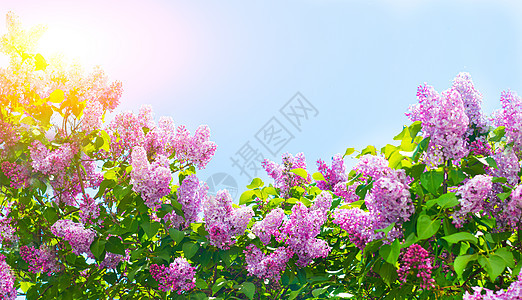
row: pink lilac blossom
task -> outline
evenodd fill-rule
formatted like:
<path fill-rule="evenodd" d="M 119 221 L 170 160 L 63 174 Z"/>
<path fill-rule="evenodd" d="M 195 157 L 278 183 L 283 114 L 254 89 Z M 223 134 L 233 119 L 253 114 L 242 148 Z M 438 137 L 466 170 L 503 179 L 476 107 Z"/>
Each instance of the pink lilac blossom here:
<path fill-rule="evenodd" d="M 169 157 L 175 151 L 175 147 L 176 128 L 173 120 L 169 117 L 161 117 L 159 121 L 157 126 L 155 126 L 146 134 L 145 139 L 145 148 L 149 154 L 153 157 L 157 155 L 163 155 Z"/>
<path fill-rule="evenodd" d="M 522 299 L 522 273 L 520 273 L 517 280 L 512 283 L 506 291 L 502 290 L 495 292 L 486 288 L 480 287 L 472 287 L 474 293 L 470 294 L 467 290 L 463 297 L 463 300 L 481 300 L 485 299 L 490 300 L 509 300 Z"/>
<path fill-rule="evenodd" d="M 87 103 L 83 113 L 83 118 L 81 122 L 82 130 L 88 133 L 92 131 L 100 128 L 103 124 L 103 117 L 104 113 L 103 106 L 98 101 L 94 100 L 95 101 L 87 101 Z"/>
<path fill-rule="evenodd" d="M 360 200 L 360 198 L 356 193 L 356 191 L 357 187 L 361 184 L 358 180 L 357 182 L 353 182 L 350 186 L 347 182 L 341 182 L 336 184 L 333 189 L 333 193 L 338 196 L 343 198 L 344 202 L 347 203 L 351 203 Z"/>
<path fill-rule="evenodd" d="M 33 171 L 42 173 L 46 175 L 56 175 L 64 171 L 68 167 L 69 167 L 74 156 L 78 149 L 71 143 L 65 143 L 55 150 L 50 150 L 38 140 L 35 140 L 29 148 L 32 164 Z"/>
<path fill-rule="evenodd" d="M 453 216 L 453 222 L 457 227 L 461 227 L 466 220 L 465 219 L 467 215 L 478 213 L 485 208 L 486 200 L 492 189 L 492 177 L 485 175 L 477 175 L 458 188 L 456 195 L 460 197 L 459 202 L 460 206 Z"/>
<path fill-rule="evenodd" d="M 252 228 L 252 232 L 258 237 L 260 238 L 261 242 L 265 245 L 269 244 L 273 235 L 277 240 L 280 236 L 279 228 L 283 221 L 285 215 L 283 209 L 278 207 L 269 212 L 264 219 L 258 222 L 256 222 Z"/>
<path fill-rule="evenodd" d="M 12 218 L 8 216 L 10 212 L 12 203 L 8 203 L 8 205 L 4 206 L 0 211 L 0 244 L 8 246 L 11 245 L 19 239 L 16 234 L 16 230 L 13 226 L 13 222 Z"/>
<path fill-rule="evenodd" d="M 281 238 L 292 252 L 298 255 L 298 259 L 296 265 L 300 267 L 304 267 L 311 263 L 313 259 L 320 257 L 327 257 L 331 249 L 327 242 L 316 238 L 320 232 L 321 226 L 327 221 L 327 214 L 331 205 L 332 197 L 330 193 L 323 191 L 316 199 L 312 206 L 308 209 L 303 203 L 299 202 L 292 207 L 292 212 L 288 220 L 285 221 L 281 229 Z"/>
<path fill-rule="evenodd" d="M 14 288 L 15 280 L 15 276 L 13 271 L 6 261 L 4 256 L 0 254 L 0 299 L 5 300 L 12 300 L 16 299 L 17 293 L 15 286 Z"/>
<path fill-rule="evenodd" d="M 172 178 L 170 171 L 168 159 L 164 156 L 160 155 L 156 157 L 155 161 L 151 164 L 149 163 L 145 149 L 141 145 L 133 148 L 131 156 L 131 163 L 132 167 L 130 183 L 133 185 L 133 191 L 140 193 L 146 204 L 149 208 L 158 209 L 162 203 L 161 198 L 169 194 L 170 192 L 170 182 Z"/>
<path fill-rule="evenodd" d="M 373 226 L 373 216 L 368 212 L 356 207 L 357 208 L 345 209 L 337 209 L 333 215 L 334 220 L 333 223 L 338 225 L 348 233 L 350 241 L 362 251 L 368 243 L 374 240 L 382 237 L 382 233 L 375 233 Z"/>
<path fill-rule="evenodd" d="M 15 163 L 11 163 L 8 161 L 4 161 L 1 165 L 1 169 L 4 174 L 9 178 L 10 182 L 10 187 L 17 189 L 24 187 L 28 187 L 30 178 L 28 173 L 29 173 L 27 169 L 22 166 Z"/>
<path fill-rule="evenodd" d="M 462 72 L 457 75 L 453 81 L 453 88 L 460 94 L 465 110 L 465 112 L 469 120 L 469 127 L 466 134 L 469 137 L 473 135 L 475 131 L 479 134 L 484 134 L 489 130 L 485 119 L 481 111 L 482 98 L 482 94 L 474 88 L 474 84 L 469 73 Z"/>
<path fill-rule="evenodd" d="M 64 239 L 69 242 L 71 246 L 72 252 L 78 255 L 85 253 L 91 258 L 92 254 L 90 250 L 90 246 L 94 240 L 96 236 L 96 232 L 91 229 L 86 229 L 83 224 L 75 223 L 71 220 L 59 220 L 51 226 L 51 232 L 56 236 Z"/>
<path fill-rule="evenodd" d="M 469 144 L 469 149 L 470 153 L 476 156 L 488 156 L 492 155 L 492 151 L 491 147 L 487 141 L 483 141 L 482 139 L 476 139 L 476 140 L 470 143 Z"/>
<path fill-rule="evenodd" d="M 189 291 L 195 287 L 195 268 L 190 265 L 186 259 L 178 257 L 167 268 L 163 265 L 152 264 L 150 267 L 150 272 L 153 278 L 158 282 L 160 290 L 165 292 L 170 291 L 176 291 L 179 295 L 184 291 Z"/>
<path fill-rule="evenodd" d="M 8 151 L 9 150 L 18 142 L 20 138 L 17 134 L 13 125 L 9 123 L 1 121 L 0 122 L 0 147 L 3 151 L 2 152 Z"/>
<path fill-rule="evenodd" d="M 288 153 L 282 154 L 282 164 L 280 165 L 267 159 L 262 162 L 263 167 L 270 177 L 274 179 L 274 186 L 280 189 L 281 197 L 284 198 L 289 198 L 291 188 L 297 186 L 303 186 L 306 184 L 311 182 L 311 177 L 309 173 L 306 179 L 289 171 L 298 168 L 306 169 L 306 161 L 303 153 L 297 153 L 295 157 Z"/>
<path fill-rule="evenodd" d="M 208 238 L 211 244 L 221 249 L 228 249 L 236 242 L 231 239 L 235 236 L 242 235 L 245 231 L 248 224 L 254 214 L 253 210 L 249 207 L 244 206 L 237 208 L 232 208 L 232 198 L 227 190 L 222 190 L 217 192 L 215 197 L 211 196 L 207 198 L 203 205 L 204 209 L 205 228 L 209 234 Z"/>
<path fill-rule="evenodd" d="M 145 135 L 143 128 L 149 126 L 152 119 L 150 107 L 146 106 L 142 106 L 137 116 L 131 112 L 125 112 L 117 114 L 109 124 L 107 131 L 111 140 L 110 149 L 115 158 L 120 156 L 131 152 L 134 147 L 143 146 L 145 142 Z"/>
<path fill-rule="evenodd" d="M 332 164 L 330 168 L 325 162 L 320 159 L 317 162 L 318 170 L 323 176 L 326 181 L 317 181 L 317 186 L 322 190 L 329 190 L 333 191 L 335 186 L 340 183 L 346 183 L 348 177 L 346 174 L 346 169 L 344 164 L 343 157 L 339 154 L 335 154 L 332 159 Z"/>
<path fill-rule="evenodd" d="M 399 280 L 405 283 L 407 280 L 408 276 L 412 271 L 416 273 L 415 276 L 421 280 L 420 288 L 425 289 L 429 289 L 434 286 L 435 280 L 431 276 L 432 271 L 433 267 L 433 258 L 431 258 L 428 251 L 423 248 L 419 245 L 413 243 L 406 251 L 402 256 L 400 263 L 400 267 L 398 273 Z"/>
<path fill-rule="evenodd" d="M 355 172 L 361 174 L 366 177 L 370 177 L 373 179 L 377 179 L 381 177 L 390 172 L 391 169 L 387 160 L 382 156 L 377 156 L 369 154 L 365 154 L 359 158 L 359 160 L 354 167 Z"/>
<path fill-rule="evenodd" d="M 88 195 L 84 195 L 83 202 L 80 204 L 79 209 L 80 209 L 79 213 L 80 221 L 84 224 L 101 224 L 101 220 L 98 220 L 100 213 L 100 208 L 99 206 L 91 196 L 87 194 Z"/>
<path fill-rule="evenodd" d="M 502 109 L 497 110 L 493 115 L 493 121 L 495 126 L 505 126 L 505 136 L 507 139 L 507 143 L 514 143 L 514 147 L 516 151 L 522 150 L 522 100 L 514 91 L 502 91 L 500 101 L 502 105 Z"/>
<path fill-rule="evenodd" d="M 257 277 L 261 279 L 266 279 L 274 281 L 279 281 L 281 274 L 286 268 L 286 264 L 293 255 L 293 252 L 284 247 L 276 248 L 272 253 L 268 254 L 263 253 L 261 250 L 254 245 L 248 245 L 244 251 L 245 256 L 246 268 L 249 275 Z"/>
<path fill-rule="evenodd" d="M 60 269 L 57 262 L 57 256 L 50 248 L 45 245 L 41 245 L 39 250 L 32 246 L 30 247 L 26 246 L 20 247 L 20 254 L 23 260 L 29 264 L 29 272 L 34 273 L 46 273 L 49 277 L 53 273 L 58 273 Z"/>
<path fill-rule="evenodd" d="M 210 140 L 210 131 L 209 127 L 205 125 L 201 125 L 195 130 L 194 136 L 190 137 L 190 132 L 183 126 L 178 126 L 176 136 L 174 140 L 174 145 L 176 153 L 176 158 L 182 163 L 189 163 L 194 165 L 201 169 L 205 168 L 214 155 L 216 150 L 216 144 Z"/>
<path fill-rule="evenodd" d="M 417 96 L 419 103 L 410 107 L 410 112 L 406 114 L 411 121 L 421 121 L 422 125 L 422 129 L 425 137 L 430 137 L 426 160 L 429 163 L 436 166 L 444 163 L 449 160 L 458 160 L 468 154 L 467 145 L 465 137 L 469 124 L 469 119 L 465 112 L 464 104 L 460 93 L 454 88 L 445 91 L 440 94 L 435 91 L 430 85 L 425 84 L 418 87 Z"/>
<path fill-rule="evenodd" d="M 115 254 L 110 252 L 106 252 L 106 254 L 104 260 L 98 265 L 99 269 L 116 269 L 120 262 L 124 261 L 128 261 L 130 258 L 130 249 L 126 249 L 125 251 L 126 255 L 124 256 L 119 254 Z"/>
<path fill-rule="evenodd" d="M 192 174 L 184 178 L 180 186 L 177 191 L 177 200 L 182 206 L 184 217 L 178 215 L 173 211 L 167 214 L 163 219 L 169 222 L 169 228 L 184 229 L 188 227 L 192 223 L 198 221 L 198 214 L 202 211 L 201 204 L 207 196 L 208 187 L 205 182 L 200 182 L 196 175 Z"/>
<path fill-rule="evenodd" d="M 489 168 L 488 173 L 493 176 L 498 177 L 505 177 L 508 183 L 512 185 L 516 185 L 520 180 L 518 174 L 520 170 L 520 164 L 514 150 L 512 148 L 508 148 L 504 149 L 498 148 L 493 156 L 497 165 L 497 168 Z"/>

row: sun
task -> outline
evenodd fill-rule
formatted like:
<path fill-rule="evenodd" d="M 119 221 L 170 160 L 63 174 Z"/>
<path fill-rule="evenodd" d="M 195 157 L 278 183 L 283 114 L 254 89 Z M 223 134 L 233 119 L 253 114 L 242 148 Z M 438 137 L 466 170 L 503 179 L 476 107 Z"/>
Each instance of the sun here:
<path fill-rule="evenodd" d="M 45 57 L 61 56 L 67 60 L 72 60 L 79 63 L 85 67 L 93 66 L 99 64 L 100 45 L 100 41 L 93 32 L 85 29 L 56 25 L 47 25 L 47 29 L 38 44 L 37 50 Z"/>

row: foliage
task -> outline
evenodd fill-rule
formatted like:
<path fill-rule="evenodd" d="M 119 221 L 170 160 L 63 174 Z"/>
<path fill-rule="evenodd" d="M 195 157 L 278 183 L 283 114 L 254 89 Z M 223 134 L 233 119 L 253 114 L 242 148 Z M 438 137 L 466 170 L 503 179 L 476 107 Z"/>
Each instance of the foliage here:
<path fill-rule="evenodd" d="M 200 126 L 193 135 L 167 117 L 155 122 L 150 108 L 144 106 L 139 113 L 118 113 L 111 122 L 103 122 L 106 115 L 117 107 L 122 91 L 121 82 L 110 83 L 100 68 L 87 75 L 76 66 L 66 66 L 34 52 L 40 30 L 23 30 L 14 14 L 8 14 L 8 33 L 1 39 L 2 51 L 11 58 L 9 67 L 0 69 L 1 208 L 0 221 L 0 299 L 14 299 L 18 293 L 32 299 L 337 299 L 479 299 L 481 291 L 509 299 L 520 290 L 517 278 L 521 265 L 522 186 L 520 180 L 522 101 L 512 91 L 501 94 L 503 107 L 488 122 L 480 111 L 481 97 L 467 74 L 459 74 L 451 89 L 440 94 L 426 84 L 418 88 L 419 104 L 411 107 L 408 115 L 413 122 L 380 151 L 371 145 L 357 153 L 358 164 L 348 173 L 342 159 L 356 152 L 352 147 L 333 157 L 331 166 L 319 159 L 317 173 L 308 172 L 304 154 L 284 154 L 281 164 L 265 160 L 262 165 L 275 183 L 266 185 L 256 177 L 235 205 L 226 190 L 212 196 L 207 194 L 208 187 L 197 179 L 196 169 L 204 168 L 216 150 L 207 126 Z"/>

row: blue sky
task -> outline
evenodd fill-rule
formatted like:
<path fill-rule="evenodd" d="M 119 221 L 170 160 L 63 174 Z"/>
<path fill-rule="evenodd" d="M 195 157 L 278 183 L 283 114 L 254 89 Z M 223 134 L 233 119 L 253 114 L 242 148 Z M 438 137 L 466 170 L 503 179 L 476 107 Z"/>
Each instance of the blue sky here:
<path fill-rule="evenodd" d="M 315 170 L 315 159 L 322 158 L 328 160 L 336 153 L 343 153 L 347 147 L 363 148 L 369 144 L 385 146 L 407 121 L 403 113 L 416 101 L 416 87 L 425 81 L 440 91 L 450 87 L 452 79 L 461 71 L 470 72 L 478 90 L 484 94 L 484 110 L 488 113 L 499 107 L 500 92 L 506 88 L 522 92 L 521 72 L 522 6 L 515 1 L 318 1 L 80 1 L 40 1 L 9 0 L 1 2 L 0 13 L 16 12 L 26 24 L 49 24 L 49 34 L 53 29 L 66 28 L 77 30 L 90 64 L 100 64 L 112 78 L 123 81 L 125 91 L 119 110 L 136 110 L 143 104 L 151 104 L 157 116 L 171 115 L 177 124 L 185 124 L 192 131 L 200 124 L 209 124 L 218 149 L 213 160 L 201 174 L 203 180 L 216 173 L 225 172 L 237 181 L 241 191 L 249 181 L 249 177 L 241 174 L 231 160 L 247 141 L 268 159 L 280 161 L 280 153 L 304 152 L 310 168 Z M 294 137 L 273 156 L 255 136 L 273 116 Z M 280 110 L 299 91 L 316 110 L 297 127 L 282 115 Z M 61 41 L 66 49 L 69 38 L 63 37 Z M 355 161 L 347 157 L 346 162 L 350 167 Z"/>

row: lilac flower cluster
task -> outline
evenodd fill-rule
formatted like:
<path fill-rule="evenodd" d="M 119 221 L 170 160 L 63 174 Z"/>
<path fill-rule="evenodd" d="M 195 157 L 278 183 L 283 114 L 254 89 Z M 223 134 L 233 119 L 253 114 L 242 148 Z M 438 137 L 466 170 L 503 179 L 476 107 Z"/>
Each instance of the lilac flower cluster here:
<path fill-rule="evenodd" d="M 11 163 L 8 161 L 3 161 L 1 165 L 1 169 L 4 174 L 9 178 L 11 187 L 16 189 L 24 187 L 28 187 L 29 183 L 29 173 L 27 169 L 22 166 L 15 163 Z"/>
<path fill-rule="evenodd" d="M 83 113 L 83 118 L 81 122 L 82 130 L 88 133 L 94 130 L 101 128 L 103 122 L 103 118 L 104 110 L 102 105 L 99 101 L 93 100 L 89 100 L 91 101 L 87 101 L 86 106 Z"/>
<path fill-rule="evenodd" d="M 304 267 L 310 264 L 315 258 L 322 257 L 327 257 L 331 249 L 326 241 L 322 240 L 316 238 L 320 231 L 322 225 L 326 222 L 328 213 L 332 202 L 332 195 L 324 190 L 317 198 L 309 209 L 304 204 L 300 202 L 293 206 L 291 215 L 285 220 L 285 216 L 284 211 L 280 208 L 276 208 L 269 213 L 264 220 L 258 222 L 253 226 L 252 231 L 266 245 L 270 243 L 272 235 L 279 242 L 284 241 L 285 246 L 276 248 L 275 251 L 269 254 L 265 254 L 259 249 L 251 244 L 244 253 L 245 253 L 247 265 L 246 267 L 250 275 L 254 275 L 259 278 L 268 279 L 279 280 L 281 272 L 285 269 L 286 263 L 295 253 L 298 257 L 297 266 Z"/>
<path fill-rule="evenodd" d="M 196 176 L 193 174 L 185 177 L 177 191 L 177 200 L 182 206 L 184 217 L 177 215 L 175 211 L 173 211 L 165 215 L 163 219 L 169 223 L 168 228 L 185 229 L 192 223 L 198 221 L 198 215 L 201 211 L 201 204 L 207 196 L 208 187 L 205 182 L 200 182 Z"/>
<path fill-rule="evenodd" d="M 29 264 L 29 272 L 34 273 L 46 273 L 50 276 L 52 273 L 56 273 L 60 270 L 57 262 L 57 258 L 55 254 L 50 248 L 43 244 L 38 250 L 32 246 L 30 247 L 26 246 L 20 247 L 20 254 L 22 258 L 25 262 Z"/>
<path fill-rule="evenodd" d="M 10 245 L 15 242 L 19 239 L 16 233 L 15 227 L 13 227 L 12 221 L 13 221 L 11 217 L 8 217 L 10 210 L 11 203 L 8 204 L 8 205 L 3 208 L 0 212 L 0 244 L 5 245 Z"/>
<path fill-rule="evenodd" d="M 258 277 L 258 278 L 271 280 L 275 281 L 279 281 L 281 274 L 286 268 L 286 264 L 293 255 L 294 253 L 285 247 L 280 247 L 269 254 L 264 253 L 254 245 L 248 245 L 244 251 L 245 256 L 246 268 L 249 275 Z"/>
<path fill-rule="evenodd" d="M 190 265 L 186 259 L 178 257 L 167 268 L 163 265 L 152 264 L 150 267 L 150 272 L 152 276 L 159 284 L 159 289 L 164 292 L 171 291 L 176 291 L 180 294 L 184 291 L 189 291 L 195 287 L 195 268 Z"/>
<path fill-rule="evenodd" d="M 462 225 L 465 221 L 465 217 L 469 214 L 473 214 L 478 213 L 485 208 L 486 200 L 492 189 L 492 177 L 487 175 L 477 175 L 458 188 L 456 195 L 460 196 L 459 202 L 460 204 L 459 210 L 456 210 L 453 216 L 453 223 L 458 227 L 462 227 Z"/>
<path fill-rule="evenodd" d="M 273 236 L 280 241 L 280 227 L 283 222 L 285 215 L 284 210 L 278 207 L 269 212 L 264 219 L 260 221 L 255 223 L 252 228 L 252 232 L 258 237 L 259 237 L 262 243 L 266 245 L 270 243 L 272 235 Z"/>
<path fill-rule="evenodd" d="M 235 236 L 242 235 L 245 231 L 249 222 L 254 214 L 252 208 L 244 206 L 233 208 L 232 203 L 232 198 L 227 190 L 220 190 L 215 197 L 211 196 L 206 199 L 204 203 L 204 207 L 205 229 L 209 234 L 208 238 L 211 244 L 221 249 L 230 249 L 228 248 L 236 242 L 231 239 Z"/>
<path fill-rule="evenodd" d="M 475 89 L 473 82 L 469 73 L 462 72 L 457 75 L 453 81 L 453 88 L 460 94 L 465 110 L 465 112 L 469 120 L 469 127 L 466 134 L 468 137 L 474 134 L 474 131 L 479 134 L 483 134 L 488 131 L 488 127 L 485 119 L 481 111 L 482 98 L 482 94 Z"/>
<path fill-rule="evenodd" d="M 51 226 L 51 231 L 55 236 L 60 237 L 68 241 L 71 246 L 72 252 L 78 255 L 85 253 L 90 257 L 92 257 L 92 254 L 90 250 L 90 246 L 94 240 L 96 236 L 96 232 L 91 229 L 86 229 L 83 224 L 75 223 L 71 220 L 59 220 Z"/>
<path fill-rule="evenodd" d="M 147 151 L 152 156 L 160 155 L 169 156 L 175 151 L 175 134 L 176 130 L 173 119 L 169 117 L 161 117 L 158 122 L 158 125 L 154 127 L 146 134 L 145 139 L 145 148 Z"/>
<path fill-rule="evenodd" d="M 138 146 L 133 149 L 131 159 L 132 169 L 130 182 L 133 186 L 133 191 L 140 193 L 146 204 L 149 208 L 158 209 L 161 205 L 161 198 L 169 194 L 170 192 L 170 182 L 172 178 L 170 171 L 168 158 L 162 155 L 157 156 L 155 161 L 151 164 L 149 163 L 145 149 L 140 146 Z"/>
<path fill-rule="evenodd" d="M 125 256 L 108 252 L 107 251 L 104 260 L 98 265 L 99 269 L 116 269 L 118 265 L 121 261 L 128 261 L 130 258 L 130 249 L 126 249 L 125 251 L 126 255 Z"/>
<path fill-rule="evenodd" d="M 333 216 L 334 220 L 333 222 L 338 225 L 348 233 L 350 241 L 362 251 L 368 243 L 380 237 L 381 236 L 374 232 L 372 215 L 368 212 L 356 207 L 351 209 L 339 209 L 334 212 Z"/>
<path fill-rule="evenodd" d="M 486 288 L 480 287 L 472 287 L 475 293 L 471 294 L 467 290 L 463 297 L 463 300 L 480 300 L 484 299 L 491 300 L 509 300 L 522 299 L 522 272 L 518 276 L 518 280 L 512 283 L 506 291 L 502 290 L 495 292 Z M 482 294 L 484 290 L 485 294 Z"/>
<path fill-rule="evenodd" d="M 509 91 L 502 91 L 500 101 L 502 104 L 502 108 L 496 111 L 493 116 L 493 121 L 495 126 L 505 126 L 505 136 L 507 139 L 507 143 L 514 143 L 514 147 L 516 151 L 522 150 L 522 100 L 515 92 Z"/>
<path fill-rule="evenodd" d="M 8 151 L 16 144 L 20 138 L 17 134 L 13 125 L 9 123 L 2 121 L 0 121 L 0 148 L 3 155 L 4 156 L 8 156 L 3 152 Z"/>
<path fill-rule="evenodd" d="M 498 148 L 493 156 L 497 165 L 497 168 L 489 168 L 488 171 L 492 176 L 499 177 L 503 177 L 507 178 L 507 183 L 513 185 L 517 184 L 520 180 L 518 173 L 520 170 L 520 164 L 514 150 L 511 148 L 504 149 Z"/>
<path fill-rule="evenodd" d="M 148 128 L 152 119 L 152 113 L 149 106 L 142 106 L 137 116 L 131 112 L 125 112 L 117 114 L 109 124 L 108 128 L 106 129 L 111 139 L 110 149 L 111 154 L 116 158 L 124 154 L 132 151 L 134 147 L 143 146 L 145 142 L 145 135 L 143 128 Z"/>
<path fill-rule="evenodd" d="M 467 155 L 468 152 L 465 138 L 469 123 L 469 119 L 465 112 L 464 104 L 460 93 L 454 88 L 445 91 L 440 94 L 435 91 L 430 85 L 425 84 L 418 87 L 417 96 L 419 100 L 418 104 L 410 107 L 410 112 L 406 114 L 411 121 L 421 121 L 422 125 L 422 129 L 426 137 L 430 137 L 430 142 L 428 147 L 426 160 L 433 165 L 440 165 L 451 159 L 457 160 Z"/>
<path fill-rule="evenodd" d="M 274 179 L 274 186 L 280 189 L 281 198 L 290 198 L 290 189 L 295 186 L 303 186 L 303 185 L 311 182 L 311 177 L 310 175 L 305 179 L 289 171 L 298 168 L 306 169 L 306 161 L 303 153 L 297 153 L 295 157 L 288 153 L 282 154 L 282 164 L 280 165 L 267 159 L 262 162 L 263 167 L 270 177 Z"/>
<path fill-rule="evenodd" d="M 176 158 L 183 163 L 188 162 L 194 164 L 200 169 L 205 168 L 205 167 L 214 155 L 216 150 L 216 144 L 210 140 L 210 131 L 209 127 L 205 125 L 201 125 L 195 130 L 194 136 L 190 137 L 190 132 L 183 126 L 179 126 L 177 129 L 177 134 L 174 141 L 176 152 Z"/>
<path fill-rule="evenodd" d="M 90 195 L 86 194 L 85 196 L 84 194 L 83 202 L 80 204 L 79 209 L 80 209 L 79 213 L 80 221 L 84 224 L 101 224 L 101 220 L 98 220 L 100 213 L 100 207 Z"/>
<path fill-rule="evenodd" d="M 56 175 L 64 171 L 70 165 L 75 153 L 78 151 L 75 146 L 69 143 L 65 143 L 61 145 L 58 149 L 51 151 L 44 145 L 39 141 L 35 140 L 29 148 L 32 162 L 33 171 L 42 173 L 46 175 Z"/>
<path fill-rule="evenodd" d="M 373 187 L 366 196 L 365 202 L 369 212 L 362 211 L 360 208 L 344 209 L 337 209 L 334 213 L 334 223 L 338 225 L 349 233 L 349 238 L 358 248 L 363 249 L 367 243 L 373 240 L 384 237 L 383 233 L 375 233 L 374 230 L 386 228 L 391 224 L 396 223 L 393 229 L 387 234 L 388 242 L 401 236 L 401 231 L 398 229 L 399 225 L 408 220 L 414 211 L 414 208 L 409 190 L 409 185 L 411 178 L 407 177 L 404 170 L 395 170 L 389 167 L 386 158 L 379 156 L 364 155 L 353 169 L 357 172 L 361 174 L 365 177 L 370 177 L 373 181 Z"/>
<path fill-rule="evenodd" d="M 14 288 L 15 280 L 15 276 L 12 269 L 7 263 L 4 256 L 0 254 L 0 299 L 5 300 L 12 300 L 16 299 L 17 293 L 15 286 Z"/>
<path fill-rule="evenodd" d="M 330 168 L 325 162 L 320 159 L 317 162 L 318 167 L 318 171 L 322 174 L 326 181 L 317 181 L 317 186 L 322 190 L 327 190 L 334 191 L 338 184 L 342 184 L 346 185 L 346 182 L 348 178 L 346 174 L 346 169 L 344 164 L 343 157 L 339 154 L 335 154 L 332 159 L 332 164 Z"/>
<path fill-rule="evenodd" d="M 416 270 L 416 277 L 422 280 L 419 286 L 423 289 L 429 289 L 434 286 L 435 281 L 431 276 L 432 271 L 433 267 L 433 258 L 430 257 L 428 251 L 423 248 L 419 245 L 413 243 L 406 251 L 402 256 L 400 267 L 398 271 L 398 276 L 400 281 L 406 282 L 408 276 L 412 271 Z"/>

